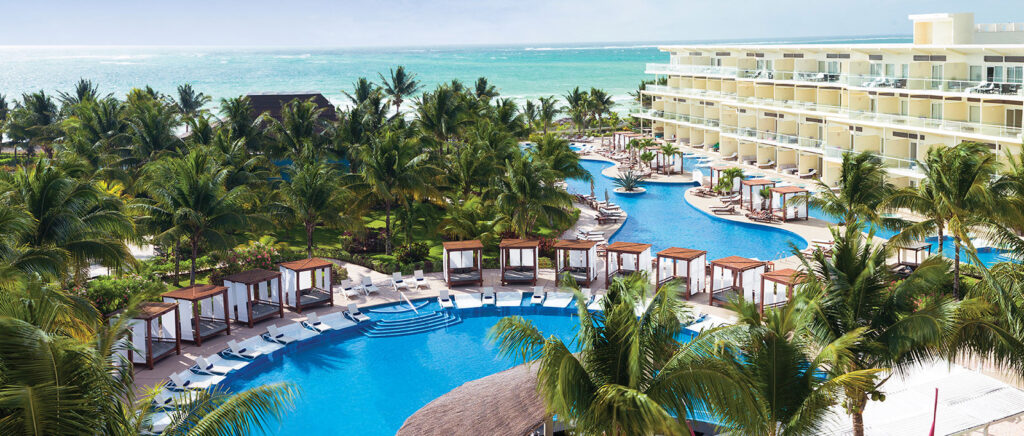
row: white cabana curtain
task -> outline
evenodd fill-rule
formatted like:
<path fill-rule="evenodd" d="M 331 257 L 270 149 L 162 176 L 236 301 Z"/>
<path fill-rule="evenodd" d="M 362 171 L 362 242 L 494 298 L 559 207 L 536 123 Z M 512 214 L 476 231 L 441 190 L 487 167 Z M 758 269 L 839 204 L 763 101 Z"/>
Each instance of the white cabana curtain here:
<path fill-rule="evenodd" d="M 795 195 L 787 195 L 783 194 L 779 195 L 773 196 L 772 205 L 773 209 L 781 210 L 782 208 L 783 200 L 785 200 L 786 206 L 785 210 L 783 212 L 784 217 L 787 219 L 798 217 L 804 207 L 795 203 Z"/>
<path fill-rule="evenodd" d="M 508 252 L 506 261 L 508 266 L 515 267 L 519 267 L 523 266 L 528 267 L 532 267 L 536 265 L 535 258 L 537 255 L 537 250 L 530 248 L 526 248 L 522 249 L 508 249 L 507 252 Z M 505 255 L 504 249 L 501 254 Z"/>
<path fill-rule="evenodd" d="M 282 275 L 281 279 L 282 281 L 282 291 L 284 294 L 286 305 L 294 305 L 296 302 L 296 296 L 298 289 L 296 286 L 296 272 L 282 266 L 278 268 Z"/>
<path fill-rule="evenodd" d="M 193 302 L 186 300 L 179 300 L 171 298 L 164 298 L 164 302 L 178 303 L 178 308 L 180 315 L 180 323 L 178 328 L 180 328 L 182 340 L 194 340 L 193 323 Z M 153 322 L 153 328 L 156 329 L 157 323 Z M 173 315 L 170 322 L 170 324 L 173 324 Z M 154 338 L 157 337 L 155 329 L 154 331 Z"/>
<path fill-rule="evenodd" d="M 702 292 L 706 285 L 706 255 L 702 255 L 690 262 L 689 273 L 690 280 L 688 282 L 691 284 L 692 288 L 688 290 L 690 296 Z"/>
<path fill-rule="evenodd" d="M 635 269 L 638 271 L 644 271 L 648 273 L 648 275 L 653 275 L 653 265 L 651 252 L 649 248 L 640 253 L 636 256 L 638 264 Z"/>
<path fill-rule="evenodd" d="M 248 321 L 248 312 L 247 307 L 248 297 L 248 293 L 246 284 L 224 280 L 224 286 L 228 288 L 227 292 L 229 303 L 229 310 L 232 312 L 231 317 L 239 321 Z"/>
<path fill-rule="evenodd" d="M 702 169 L 698 168 L 695 168 L 692 173 L 692 179 L 698 183 L 698 184 L 703 185 L 705 181 L 704 176 Z"/>
<path fill-rule="evenodd" d="M 764 280 L 763 283 L 765 287 L 764 292 L 764 305 L 771 305 L 784 302 L 788 299 L 787 292 L 787 287 L 772 281 Z"/>
<path fill-rule="evenodd" d="M 137 363 L 146 363 L 146 350 L 147 348 L 146 337 L 147 339 L 146 330 L 147 321 L 139 319 L 132 319 L 127 322 L 131 334 L 130 343 L 133 349 L 132 356 L 132 362 Z M 123 355 L 128 352 L 126 350 L 119 352 Z M 155 319 L 153 324 L 156 324 Z"/>
<path fill-rule="evenodd" d="M 750 269 L 739 273 L 743 277 L 737 277 L 736 284 L 742 286 L 744 299 L 751 301 L 758 301 L 761 287 L 761 276 L 765 271 L 765 266 Z M 738 274 L 724 268 L 714 267 L 713 290 L 718 290 L 734 285 L 733 275 Z"/>

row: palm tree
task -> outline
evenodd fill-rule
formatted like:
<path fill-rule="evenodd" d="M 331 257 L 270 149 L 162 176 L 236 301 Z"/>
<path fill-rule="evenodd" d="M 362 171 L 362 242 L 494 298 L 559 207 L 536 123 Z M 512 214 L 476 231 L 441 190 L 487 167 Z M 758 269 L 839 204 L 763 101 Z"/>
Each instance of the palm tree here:
<path fill-rule="evenodd" d="M 75 106 L 81 103 L 89 101 L 95 101 L 101 99 L 97 86 L 92 81 L 82 78 L 76 83 L 74 90 L 71 93 L 57 92 L 62 105 L 62 112 L 66 113 Z"/>
<path fill-rule="evenodd" d="M 837 191 L 820 179 L 816 182 L 818 186 L 818 194 L 809 198 L 802 196 L 795 201 L 802 201 L 805 197 L 810 205 L 821 210 L 825 213 L 842 220 L 840 224 L 863 220 L 889 228 L 898 228 L 901 224 L 901 220 L 884 217 L 881 211 L 886 202 L 895 190 L 894 186 L 886 180 L 887 171 L 884 167 L 879 157 L 868 152 L 863 152 L 858 154 L 848 153 L 843 154 Z"/>
<path fill-rule="evenodd" d="M 835 240 L 832 257 L 828 257 L 818 250 L 811 259 L 797 252 L 807 274 L 806 282 L 799 291 L 806 296 L 806 313 L 812 314 L 809 330 L 819 345 L 830 344 L 854 331 L 866 328 L 861 340 L 850 347 L 852 357 L 833 367 L 834 371 L 850 372 L 876 368 L 886 368 L 900 373 L 915 364 L 933 358 L 942 352 L 957 324 L 957 307 L 955 299 L 934 291 L 949 287 L 950 279 L 946 263 L 939 257 L 928 258 L 905 279 L 897 281 L 886 265 L 891 252 L 886 246 L 873 244 L 873 231 L 864 239 L 863 226 L 859 221 L 851 221 L 843 228 L 833 228 L 831 232 Z M 854 435 L 863 436 L 863 410 L 868 400 L 877 396 L 884 379 L 870 389 L 845 389 L 846 408 L 851 415 Z"/>
<path fill-rule="evenodd" d="M 538 104 L 531 100 L 527 100 L 524 106 L 523 111 L 524 120 L 526 123 L 530 132 L 531 132 L 535 129 L 539 114 L 539 109 Z"/>
<path fill-rule="evenodd" d="M 739 314 L 737 324 L 708 331 L 708 342 L 719 342 L 718 346 L 706 352 L 715 355 L 735 372 L 743 374 L 756 398 L 757 407 L 749 410 L 750 416 L 745 421 L 758 423 L 755 427 L 743 427 L 742 434 L 772 436 L 821 434 L 833 414 L 832 407 L 846 391 L 868 391 L 874 388 L 876 375 L 883 370 L 876 368 L 849 370 L 843 365 L 853 357 L 853 349 L 867 333 L 866 328 L 856 328 L 825 344 L 814 344 L 807 333 L 807 315 L 796 298 L 780 308 L 767 310 L 761 315 L 757 302 L 738 300 L 728 303 L 728 308 Z"/>
<path fill-rule="evenodd" d="M 0 201 L 3 207 L 23 210 L 31 216 L 31 228 L 23 235 L 23 240 L 12 242 L 45 251 L 51 257 L 57 256 L 61 261 L 62 281 L 69 272 L 79 283 L 83 278 L 80 273 L 91 263 L 99 263 L 106 266 L 119 267 L 134 262 L 124 242 L 135 238 L 135 230 L 121 200 L 102 191 L 94 184 L 68 176 L 64 171 L 39 158 L 33 166 L 21 166 L 13 173 L 0 173 L 0 192 L 6 193 Z"/>
<path fill-rule="evenodd" d="M 379 73 L 383 93 L 387 95 L 395 109 L 396 115 L 400 115 L 400 108 L 405 99 L 412 96 L 420 90 L 420 85 L 416 78 L 416 74 L 407 74 L 403 66 L 399 66 L 395 69 L 390 71 L 390 80 Z"/>
<path fill-rule="evenodd" d="M 155 235 L 159 240 L 177 234 L 186 239 L 190 250 L 190 285 L 194 285 L 196 280 L 196 263 L 201 245 L 213 250 L 227 249 L 235 245 L 234 233 L 246 230 L 254 217 L 247 213 L 243 207 L 246 191 L 242 186 L 227 189 L 225 184 L 230 170 L 221 166 L 212 154 L 203 149 L 196 149 L 181 157 L 167 157 L 146 168 L 145 192 L 152 199 L 135 205 L 144 215 L 139 219 L 144 223 L 150 222 L 169 223 L 170 227 Z"/>
<path fill-rule="evenodd" d="M 588 105 L 589 97 L 586 91 L 580 91 L 579 87 L 576 87 L 566 94 L 564 98 L 568 107 L 568 111 L 579 133 L 586 128 L 586 124 L 588 113 Z"/>
<path fill-rule="evenodd" d="M 474 95 L 481 100 L 488 101 L 493 98 L 499 96 L 499 93 L 495 87 L 489 83 L 486 77 L 479 77 L 474 84 Z"/>
<path fill-rule="evenodd" d="M 720 172 L 718 183 L 715 189 L 721 192 L 732 192 L 734 188 L 735 179 L 741 179 L 744 177 L 742 169 L 733 167 L 724 170 Z"/>
<path fill-rule="evenodd" d="M 704 352 L 715 346 L 699 337 L 688 343 L 681 343 L 676 339 L 681 332 L 681 322 L 690 318 L 687 307 L 679 300 L 677 286 L 665 286 L 659 289 L 644 312 L 638 317 L 634 309 L 648 298 L 646 294 L 650 288 L 648 277 L 643 273 L 627 278 L 615 278 L 602 302 L 603 311 L 590 313 L 582 294 L 575 290 L 579 324 L 574 338 L 545 337 L 530 321 L 518 316 L 502 318 L 491 330 L 491 336 L 502 354 L 524 362 L 536 361 L 538 390 L 550 413 L 574 427 L 573 433 L 603 435 L 693 434 L 685 418 L 699 411 L 707 410 L 722 418 L 727 427 L 749 428 L 743 411 L 756 408 L 755 399 L 739 372 Z"/>
<path fill-rule="evenodd" d="M 135 302 L 121 314 L 105 322 L 87 301 L 33 282 L 10 292 L 0 293 L 0 359 L 4 363 L 4 376 L 0 378 L 0 387 L 5 405 L 0 414 L 0 433 L 11 435 L 85 434 L 136 435 L 147 429 L 153 412 L 152 397 L 161 387 L 155 387 L 150 395 L 137 399 L 132 366 L 121 353 L 126 350 L 127 320 L 137 314 Z M 294 403 L 299 391 L 289 383 L 259 387 L 234 394 L 221 390 L 196 393 L 196 401 L 172 414 L 172 425 L 162 434 L 215 435 L 265 430 L 271 419 L 278 420 Z"/>
<path fill-rule="evenodd" d="M 353 92 L 342 91 L 354 106 L 359 106 L 373 95 L 373 94 L 381 92 L 380 88 L 364 77 L 359 77 L 353 84 Z"/>
<path fill-rule="evenodd" d="M 672 157 L 680 154 L 681 150 L 672 143 L 666 143 L 660 146 L 660 151 L 663 158 L 661 167 L 667 174 L 671 174 L 671 170 L 672 170 L 669 166 Z"/>
<path fill-rule="evenodd" d="M 220 99 L 220 111 L 221 117 L 226 120 L 224 123 L 231 133 L 231 139 L 244 139 L 250 150 L 257 150 L 259 146 L 262 133 L 262 123 L 263 117 L 259 114 L 254 115 L 255 110 L 249 98 L 245 96 L 240 96 L 235 98 L 225 99 Z"/>
<path fill-rule="evenodd" d="M 538 119 L 542 127 L 542 133 L 546 135 L 549 129 L 552 125 L 556 116 L 562 111 L 557 105 L 557 100 L 555 96 L 539 97 L 540 106 L 538 114 Z"/>
<path fill-rule="evenodd" d="M 193 117 L 202 110 L 203 106 L 212 101 L 210 97 L 201 92 L 196 92 L 189 83 L 177 86 L 178 99 L 174 102 L 179 113 L 186 117 Z"/>
<path fill-rule="evenodd" d="M 175 109 L 161 100 L 146 97 L 128 104 L 127 113 L 128 134 L 131 144 L 131 153 L 135 160 L 135 166 L 140 167 L 144 164 L 161 156 L 179 151 L 185 143 L 174 133 L 181 124 L 181 120 Z"/>
<path fill-rule="evenodd" d="M 312 257 L 314 248 L 314 232 L 317 226 L 333 227 L 346 222 L 346 206 L 352 203 L 348 190 L 340 185 L 340 178 L 336 171 L 324 162 L 301 159 L 292 164 L 288 171 L 289 179 L 280 186 L 279 190 L 284 208 L 283 215 L 291 221 L 301 224 L 305 232 L 307 257 Z"/>
<path fill-rule="evenodd" d="M 653 151 L 645 150 L 640 154 L 639 159 L 651 169 L 653 170 L 652 166 L 652 162 L 655 160 L 656 156 Z"/>
<path fill-rule="evenodd" d="M 497 179 L 495 191 L 499 193 L 494 201 L 497 213 L 496 224 L 506 231 L 514 232 L 518 237 L 524 238 L 529 234 L 537 232 L 539 224 L 558 228 L 571 224 L 572 216 L 570 212 L 572 205 L 571 196 L 564 190 L 556 186 L 557 174 L 552 170 L 544 165 L 522 157 L 518 157 L 506 161 L 504 174 Z"/>
<path fill-rule="evenodd" d="M 33 217 L 22 207 L 6 205 L 0 211 L 0 234 L 5 235 L 0 240 L 0 291 L 9 291 L 18 284 L 25 276 L 37 275 L 46 280 L 57 280 L 62 278 L 66 270 L 63 253 L 54 248 L 50 249 L 30 246 L 27 242 L 35 224 Z"/>
<path fill-rule="evenodd" d="M 604 127 L 602 122 L 604 114 L 610 112 L 615 103 L 611 95 L 608 94 L 605 90 L 592 87 L 589 93 L 589 97 L 592 109 L 594 114 L 597 119 L 598 128 L 601 129 Z"/>
<path fill-rule="evenodd" d="M 7 133 L 10 139 L 17 144 L 21 144 L 31 155 L 37 146 L 47 148 L 56 136 L 59 118 L 59 110 L 50 96 L 46 95 L 44 91 L 22 94 L 22 100 L 10 114 L 10 118 L 7 123 Z"/>
<path fill-rule="evenodd" d="M 357 182 L 349 187 L 366 202 L 378 201 L 384 204 L 385 216 L 385 251 L 390 255 L 393 244 L 392 225 L 391 219 L 394 207 L 403 205 L 409 200 L 418 200 L 434 196 L 436 192 L 432 182 L 437 175 L 435 168 L 427 162 L 428 155 L 422 151 L 416 141 L 406 138 L 402 132 L 388 129 L 372 139 L 369 144 L 360 150 L 360 172 L 356 175 Z"/>
<path fill-rule="evenodd" d="M 293 100 L 285 104 L 282 108 L 280 120 L 273 119 L 268 131 L 276 141 L 275 147 L 278 155 L 299 154 L 306 145 L 312 146 L 316 150 L 326 141 L 323 135 L 327 128 L 326 121 L 322 116 L 325 109 L 320 107 L 311 99 L 305 101 Z"/>
<path fill-rule="evenodd" d="M 531 153 L 532 158 L 537 162 L 542 163 L 548 168 L 556 172 L 557 179 L 565 179 L 590 180 L 592 175 L 580 163 L 579 155 L 571 149 L 568 141 L 553 134 L 544 134 L 537 142 Z"/>

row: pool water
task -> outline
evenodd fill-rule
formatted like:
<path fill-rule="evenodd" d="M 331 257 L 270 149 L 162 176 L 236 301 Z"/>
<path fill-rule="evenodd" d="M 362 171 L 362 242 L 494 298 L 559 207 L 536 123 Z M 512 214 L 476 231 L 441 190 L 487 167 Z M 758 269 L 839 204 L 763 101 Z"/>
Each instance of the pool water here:
<path fill-rule="evenodd" d="M 977 255 L 980 261 L 985 265 L 990 267 L 997 263 L 1001 262 L 1014 261 L 1007 254 L 1008 252 L 999 248 L 991 247 L 979 247 L 977 251 Z M 948 258 L 955 259 L 955 246 L 953 238 L 949 236 L 944 236 L 942 245 L 943 255 Z M 834 223 L 838 223 L 838 219 L 826 214 L 819 209 L 811 208 L 808 215 L 811 217 Z M 876 236 L 886 239 L 890 239 L 898 233 L 891 230 L 876 228 L 875 232 Z M 926 238 L 926 241 L 933 244 L 932 254 L 938 254 L 937 236 Z M 968 258 L 967 254 L 965 249 L 960 249 L 960 256 L 961 262 L 972 263 Z"/>
<path fill-rule="evenodd" d="M 300 343 L 290 345 L 267 358 L 261 358 L 228 377 L 228 387 L 234 391 L 277 382 L 294 382 L 302 391 L 295 409 L 278 425 L 272 425 L 268 434 L 305 436 L 331 434 L 393 435 L 409 416 L 432 400 L 465 383 L 513 367 L 513 361 L 499 357 L 495 347 L 487 336 L 488 330 L 503 316 L 524 315 L 547 336 L 554 335 L 570 341 L 579 323 L 574 309 L 533 307 L 489 308 L 458 310 L 462 322 L 440 330 L 394 337 L 372 338 L 363 335 L 359 327 L 325 333 Z M 391 309 L 371 309 L 366 312 L 373 320 L 407 318 L 414 315 Z M 414 300 L 421 314 L 440 310 L 436 300 Z M 409 307 L 405 304 L 392 306 L 396 309 Z"/>
<path fill-rule="evenodd" d="M 617 204 L 629 215 L 624 224 L 611 238 L 612 242 L 618 241 L 652 243 L 654 252 L 671 247 L 677 247 L 707 250 L 709 261 L 732 255 L 769 260 L 787 257 L 793 253 L 790 244 L 794 244 L 800 249 L 806 248 L 807 240 L 792 232 L 769 226 L 727 220 L 704 213 L 684 200 L 684 191 L 696 185 L 692 183 L 667 184 L 663 183 L 645 183 L 646 193 L 639 195 L 621 195 L 613 192 L 615 187 L 611 178 L 602 175 L 600 171 L 614 164 L 605 161 L 583 160 L 580 164 L 593 175 L 594 192 L 599 200 L 604 200 L 606 191 L 612 202 Z M 569 192 L 584 194 L 590 194 L 589 182 L 569 179 Z M 684 168 L 691 171 L 696 159 L 684 159 Z"/>

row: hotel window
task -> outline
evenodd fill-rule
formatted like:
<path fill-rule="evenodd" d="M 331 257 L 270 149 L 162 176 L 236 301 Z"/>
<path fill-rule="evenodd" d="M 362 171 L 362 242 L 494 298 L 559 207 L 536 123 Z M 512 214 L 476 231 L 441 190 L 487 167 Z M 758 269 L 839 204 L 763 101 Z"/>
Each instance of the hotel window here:
<path fill-rule="evenodd" d="M 909 144 L 909 158 L 913 159 L 917 159 L 918 145 L 919 144 L 915 141 L 910 141 Z"/>
<path fill-rule="evenodd" d="M 942 87 L 943 71 L 943 67 L 940 63 L 939 65 L 932 65 L 931 70 L 931 76 L 932 80 L 931 85 L 931 89 L 939 89 Z"/>
<path fill-rule="evenodd" d="M 939 102 L 932 102 L 931 105 L 931 119 L 942 119 L 943 115 L 943 103 Z"/>
<path fill-rule="evenodd" d="M 883 65 L 879 63 L 873 63 L 871 64 L 870 65 L 870 75 L 873 76 L 881 76 L 882 74 L 882 69 Z"/>
<path fill-rule="evenodd" d="M 972 105 L 973 106 L 969 106 L 969 122 L 976 123 L 981 123 L 981 107 Z"/>
<path fill-rule="evenodd" d="M 899 107 L 900 115 L 904 115 L 904 116 L 908 115 L 909 111 L 909 102 L 906 100 L 900 100 L 899 105 Z"/>
<path fill-rule="evenodd" d="M 909 77 L 909 64 L 901 64 L 900 67 L 900 72 L 899 77 L 905 79 Z"/>
<path fill-rule="evenodd" d="M 890 64 L 885 64 L 885 76 L 891 78 L 896 78 L 898 73 L 897 69 L 895 64 L 889 63 Z"/>
<path fill-rule="evenodd" d="M 969 67 L 969 80 L 973 82 L 980 82 L 984 80 L 984 68 L 985 67 L 981 66 L 974 65 Z"/>
<path fill-rule="evenodd" d="M 1024 67 L 1020 66 L 1013 67 L 1007 67 L 1006 69 L 1007 83 L 1024 83 Z"/>
<path fill-rule="evenodd" d="M 838 61 L 828 61 L 826 66 L 827 70 L 826 72 L 830 74 L 839 74 L 840 72 L 840 65 Z"/>
<path fill-rule="evenodd" d="M 1022 124 L 1022 114 L 1024 114 L 1024 110 L 1020 109 L 1006 109 L 1006 126 L 1019 128 L 1024 127 Z"/>
<path fill-rule="evenodd" d="M 986 80 L 989 82 L 1003 82 L 1003 66 L 992 66 L 986 68 Z"/>

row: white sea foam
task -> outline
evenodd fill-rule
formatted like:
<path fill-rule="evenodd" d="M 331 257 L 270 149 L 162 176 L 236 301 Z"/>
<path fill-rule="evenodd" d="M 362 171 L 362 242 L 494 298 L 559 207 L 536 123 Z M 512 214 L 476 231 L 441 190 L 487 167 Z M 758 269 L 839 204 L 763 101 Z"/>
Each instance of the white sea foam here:
<path fill-rule="evenodd" d="M 309 53 L 303 53 L 305 54 L 291 55 L 275 55 L 274 58 L 283 59 L 303 59 L 310 58 L 313 56 Z"/>

